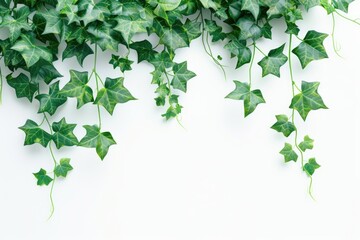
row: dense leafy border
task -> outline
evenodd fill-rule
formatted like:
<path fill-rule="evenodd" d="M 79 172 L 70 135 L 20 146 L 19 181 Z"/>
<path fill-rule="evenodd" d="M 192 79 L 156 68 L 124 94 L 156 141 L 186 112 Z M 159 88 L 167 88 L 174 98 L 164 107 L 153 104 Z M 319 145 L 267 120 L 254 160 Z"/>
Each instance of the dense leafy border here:
<path fill-rule="evenodd" d="M 187 92 L 187 82 L 196 75 L 187 68 L 187 62 L 177 63 L 173 61 L 176 49 L 186 47 L 196 38 L 201 37 L 206 52 L 225 73 L 220 56 L 214 57 L 210 46 L 209 39 L 213 42 L 223 41 L 231 56 L 237 58 L 236 68 L 249 64 L 249 82 L 234 81 L 236 89 L 225 97 L 243 101 L 245 117 L 252 113 L 258 105 L 266 102 L 260 89 L 253 89 L 251 76 L 255 53 L 259 51 L 264 57 L 258 64 L 262 69 L 262 77 L 271 74 L 280 78 L 280 67 L 289 64 L 293 97 L 290 102 L 290 114 L 278 114 L 272 128 L 287 137 L 294 135 L 293 143 L 286 143 L 280 153 L 284 156 L 285 162 L 297 161 L 300 155 L 302 169 L 311 179 L 316 169 L 320 167 L 314 158 L 305 159 L 304 153 L 313 148 L 313 140 L 307 135 L 300 142 L 298 130 L 295 124 L 295 110 L 305 122 L 310 111 L 327 108 L 318 92 L 319 82 L 302 82 L 300 86 L 294 79 L 292 69 L 292 54 L 296 55 L 304 69 L 312 61 L 328 57 L 322 42 L 329 35 L 312 30 L 303 35 L 296 23 L 302 19 L 302 12 L 316 6 L 322 6 L 333 19 L 335 14 L 350 20 L 338 11 L 347 12 L 350 0 L 241 0 L 120 0 L 116 1 L 104 0 L 99 1 L 87 0 L 20 0 L 16 1 L 0 0 L 0 28 L 7 29 L 7 37 L 0 41 L 0 53 L 5 65 L 10 72 L 6 77 L 7 84 L 14 88 L 17 98 L 26 98 L 31 102 L 36 99 L 39 106 L 38 113 L 43 115 L 43 121 L 39 123 L 29 119 L 20 129 L 25 132 L 25 145 L 39 144 L 49 148 L 54 165 L 53 170 L 40 169 L 35 175 L 38 185 L 51 185 L 52 214 L 53 210 L 52 193 L 55 181 L 58 177 L 65 177 L 72 168 L 69 158 L 55 159 L 53 145 L 58 149 L 65 147 L 78 146 L 95 149 L 100 158 L 104 159 L 110 147 L 116 143 L 110 132 L 103 131 L 101 116 L 101 108 L 105 109 L 109 114 L 113 114 L 116 105 L 137 99 L 124 87 L 124 79 L 122 74 L 117 78 L 104 78 L 97 73 L 97 56 L 99 50 L 118 52 L 112 55 L 109 63 L 123 73 L 130 70 L 135 59 L 128 59 L 131 48 L 137 52 L 139 62 L 145 61 L 153 65 L 152 84 L 157 85 L 155 102 L 157 106 L 166 107 L 166 111 L 162 116 L 168 119 L 177 118 L 182 108 L 178 100 L 178 91 Z M 70 98 L 77 98 L 77 109 L 88 103 L 94 103 L 99 119 L 97 124 L 84 125 L 87 134 L 79 140 L 73 132 L 77 125 L 67 122 L 65 118 L 51 122 L 51 116 Z M 258 47 L 257 42 L 263 38 L 271 39 L 272 35 L 271 19 L 280 18 L 287 24 L 286 32 L 289 36 L 289 42 L 271 50 L 266 54 Z M 90 55 L 94 58 L 93 68 L 81 72 L 70 69 L 70 80 L 63 79 L 53 64 L 61 56 L 62 60 L 76 56 L 81 67 L 85 58 Z M 156 35 L 158 43 L 154 44 L 146 40 L 148 35 Z M 140 33 L 145 36 L 143 41 L 133 41 L 133 36 Z M 66 49 L 60 54 L 59 47 L 61 42 L 66 42 Z M 96 82 L 96 88 L 92 89 L 88 84 L 90 80 Z M 119 45 L 125 47 L 127 51 L 119 52 Z M 293 46 L 294 39 L 298 42 L 297 46 Z M 46 86 L 49 91 L 41 92 Z M 223 26 L 230 30 L 224 31 Z M 66 80 L 66 84 L 59 83 Z M 43 128 L 44 123 L 48 129 Z"/>

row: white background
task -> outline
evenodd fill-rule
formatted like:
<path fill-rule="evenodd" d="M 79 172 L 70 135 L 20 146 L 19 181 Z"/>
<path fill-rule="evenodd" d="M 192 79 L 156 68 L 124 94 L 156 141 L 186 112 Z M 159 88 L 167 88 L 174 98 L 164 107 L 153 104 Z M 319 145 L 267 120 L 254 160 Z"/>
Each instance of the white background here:
<path fill-rule="evenodd" d="M 174 121 L 166 122 L 159 116 L 164 110 L 156 107 L 153 100 L 155 87 L 150 84 L 152 67 L 144 63 L 132 66 L 134 70 L 126 74 L 126 87 L 139 99 L 117 107 L 112 118 L 103 110 L 104 129 L 112 132 L 119 144 L 111 148 L 106 159 L 101 163 L 93 149 L 69 148 L 56 152 L 56 157 L 71 157 L 74 169 L 66 180 L 56 182 L 54 193 L 56 208 L 53 218 L 47 221 L 50 205 L 48 197 L 50 187 L 38 187 L 32 173 L 42 168 L 52 169 L 52 163 L 48 150 L 36 145 L 23 147 L 24 135 L 18 128 L 29 118 L 40 122 L 41 116 L 36 114 L 38 103 L 31 105 L 24 99 L 17 100 L 13 90 L 5 84 L 3 104 L 0 108 L 0 160 L 1 164 L 0 187 L 0 239 L 9 240 L 81 239 L 92 240 L 111 239 L 132 240 L 227 240 L 233 239 L 256 240 L 356 240 L 360 239 L 360 196 L 359 125 L 360 81 L 359 77 L 360 27 L 337 17 L 336 41 L 341 44 L 343 59 L 336 56 L 332 50 L 330 37 L 324 40 L 330 59 L 313 62 L 302 72 L 297 58 L 293 56 L 296 81 L 300 84 L 301 80 L 321 82 L 319 91 L 330 110 L 311 111 L 305 125 L 297 114 L 300 138 L 307 134 L 316 140 L 314 150 L 306 153 L 306 158 L 314 156 L 322 166 L 314 176 L 314 201 L 306 194 L 309 180 L 301 170 L 300 163 L 284 164 L 279 151 L 284 145 L 285 137 L 269 128 L 275 121 L 275 114 L 290 113 L 291 86 L 287 67 L 282 67 L 281 78 L 269 76 L 262 79 L 260 66 L 254 64 L 254 86 L 261 89 L 268 103 L 260 105 L 252 115 L 244 119 L 242 102 L 223 99 L 234 87 L 232 80 L 247 81 L 248 66 L 234 71 L 235 62 L 229 60 L 229 55 L 219 43 L 213 46 L 214 52 L 223 55 L 229 78 L 225 82 L 221 72 L 203 50 L 200 39 L 195 40 L 188 49 L 177 50 L 176 62 L 188 60 L 188 67 L 198 75 L 188 83 L 188 94 L 181 94 L 180 100 L 184 108 L 181 117 L 185 130 Z M 51 120 L 58 121 L 64 114 L 69 122 L 79 122 L 76 132 L 80 139 L 86 133 L 80 125 L 97 123 L 96 108 L 89 104 L 77 112 L 75 99 L 67 102 Z M 310 29 L 331 33 L 331 17 L 318 7 L 308 13 L 301 25 L 301 37 Z M 287 41 L 287 35 L 281 33 L 286 29 L 280 22 L 275 21 L 274 41 L 260 41 L 259 46 L 267 52 Z M 59 61 L 55 64 L 64 76 L 63 85 L 69 80 L 68 68 L 81 69 L 74 58 L 63 63 Z M 118 76 L 108 63 L 109 53 L 100 57 L 100 72 L 102 76 Z M 360 17 L 360 1 L 351 4 L 350 17 Z M 92 61 L 91 56 L 85 60 L 85 65 L 90 72 Z M 263 57 L 257 53 L 257 62 Z M 132 52 L 131 56 L 136 61 L 136 55 Z"/>

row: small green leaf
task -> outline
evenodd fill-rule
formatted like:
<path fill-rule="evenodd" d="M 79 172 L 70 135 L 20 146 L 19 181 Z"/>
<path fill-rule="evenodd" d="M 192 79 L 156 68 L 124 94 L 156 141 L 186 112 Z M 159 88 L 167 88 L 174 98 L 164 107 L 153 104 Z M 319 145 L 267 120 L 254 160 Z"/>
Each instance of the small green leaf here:
<path fill-rule="evenodd" d="M 88 73 L 86 72 L 79 72 L 74 70 L 70 70 L 70 80 L 64 87 L 60 92 L 62 96 L 69 97 L 76 97 L 77 99 L 77 109 L 81 108 L 84 104 L 95 101 L 93 97 L 93 93 L 92 89 L 86 84 L 89 82 Z"/>
<path fill-rule="evenodd" d="M 42 113 L 47 112 L 51 115 L 53 115 L 60 106 L 64 104 L 67 100 L 67 98 L 59 92 L 59 81 L 58 81 L 51 85 L 50 84 L 49 93 L 50 94 L 40 94 L 35 97 L 40 103 L 39 109 L 38 113 Z"/>
<path fill-rule="evenodd" d="M 303 138 L 305 139 L 299 144 L 299 148 L 304 152 L 308 149 L 311 149 L 309 150 L 313 149 L 313 146 L 314 140 L 312 139 L 307 135 Z"/>
<path fill-rule="evenodd" d="M 285 143 L 285 144 L 284 148 L 280 151 L 280 155 L 281 154 L 284 156 L 285 162 L 293 161 L 296 162 L 298 158 L 298 157 L 297 153 L 293 150 L 292 145 L 288 143 Z"/>
<path fill-rule="evenodd" d="M 235 90 L 226 96 L 226 98 L 227 98 L 235 100 L 243 100 L 244 102 L 244 107 L 245 117 L 252 113 L 256 108 L 258 104 L 265 103 L 265 101 L 260 90 L 259 89 L 253 90 L 251 92 L 249 84 L 240 82 L 235 80 L 234 82 L 236 86 Z"/>
<path fill-rule="evenodd" d="M 257 0 L 243 0 L 242 2 L 242 6 L 241 10 L 245 10 L 249 11 L 253 15 L 256 20 L 258 16 L 260 11 L 259 1 Z"/>
<path fill-rule="evenodd" d="M 26 135 L 24 145 L 31 145 L 36 143 L 40 144 L 44 147 L 47 147 L 48 143 L 52 140 L 52 135 L 51 135 L 42 129 L 40 127 L 37 123 L 31 120 L 27 120 L 24 126 L 18 128 L 25 132 Z"/>
<path fill-rule="evenodd" d="M 21 73 L 15 78 L 13 78 L 11 74 L 7 76 L 7 81 L 10 86 L 15 89 L 16 94 L 17 98 L 23 98 L 23 97 L 27 98 L 30 102 L 32 102 L 34 94 L 39 90 L 39 86 L 37 83 L 31 82 L 27 76 L 25 74 Z"/>
<path fill-rule="evenodd" d="M 150 42 L 147 40 L 142 40 L 144 41 L 135 42 L 131 44 L 130 43 L 130 48 L 135 49 L 138 55 L 138 63 L 139 63 L 145 60 L 145 61 L 149 61 L 153 59 L 155 54 L 156 54 L 156 51 L 154 51 L 152 46 Z"/>
<path fill-rule="evenodd" d="M 133 61 L 132 61 L 127 58 L 120 58 L 120 57 L 113 54 L 111 59 L 109 63 L 112 64 L 114 69 L 117 67 L 119 67 L 121 71 L 122 72 L 124 73 L 126 71 L 132 70 L 131 66 L 133 63 Z"/>
<path fill-rule="evenodd" d="M 33 174 L 37 180 L 37 185 L 39 186 L 46 185 L 46 186 L 50 184 L 53 180 L 52 178 L 48 176 L 46 170 L 45 170 L 41 168 L 39 172 L 35 173 L 33 173 Z"/>
<path fill-rule="evenodd" d="M 70 164 L 70 159 L 68 158 L 64 158 L 60 160 L 60 164 L 56 165 L 55 169 L 54 170 L 55 175 L 58 177 L 63 176 L 61 177 L 66 177 L 69 171 L 73 170 L 73 168 Z"/>
<path fill-rule="evenodd" d="M 179 64 L 175 63 L 173 67 L 174 76 L 171 82 L 171 85 L 176 89 L 178 89 L 184 92 L 186 92 L 187 88 L 187 81 L 196 76 L 196 74 L 191 71 L 190 72 L 187 68 L 187 62 L 183 62 Z"/>
<path fill-rule="evenodd" d="M 284 51 L 285 44 L 284 44 L 278 48 L 274 49 L 269 52 L 268 56 L 264 57 L 258 64 L 262 67 L 262 75 L 263 77 L 269 74 L 272 74 L 278 77 L 280 77 L 280 67 L 284 65 L 287 61 L 287 56 L 283 54 L 283 49 Z"/>
<path fill-rule="evenodd" d="M 323 44 L 324 39 L 328 36 L 328 34 L 316 32 L 317 31 L 310 30 L 312 31 L 308 31 L 305 37 L 301 43 L 294 49 L 292 51 L 299 59 L 301 63 L 302 68 L 305 68 L 308 64 L 314 60 L 318 60 L 320 59 L 327 58 L 328 56 L 324 47 Z"/>
<path fill-rule="evenodd" d="M 302 92 L 294 96 L 291 103 L 290 108 L 297 110 L 304 121 L 306 120 L 308 113 L 312 110 L 323 109 L 327 109 L 327 108 L 318 92 L 319 82 L 307 82 L 303 81 L 301 87 Z"/>
<path fill-rule="evenodd" d="M 53 65 L 53 64 L 44 60 L 40 59 L 40 60 L 29 68 L 30 76 L 31 74 L 31 79 L 32 81 L 36 81 L 38 82 L 43 81 L 47 84 L 50 84 L 53 80 L 62 76 Z"/>
<path fill-rule="evenodd" d="M 272 126 L 271 128 L 279 132 L 283 133 L 284 136 L 287 137 L 294 131 L 296 130 L 296 129 L 295 125 L 291 122 L 289 120 L 287 116 L 285 115 L 276 115 L 277 122 L 273 125 Z"/>
<path fill-rule="evenodd" d="M 110 132 L 101 132 L 99 127 L 96 125 L 91 126 L 89 125 L 84 125 L 86 126 L 82 126 L 86 129 L 86 134 L 82 140 L 80 141 L 79 146 L 90 148 L 96 148 L 96 151 L 99 157 L 103 160 L 107 154 L 110 147 L 112 145 L 116 144 L 116 143 L 112 136 Z"/>
<path fill-rule="evenodd" d="M 57 148 L 59 149 L 64 146 L 74 146 L 78 145 L 78 140 L 74 134 L 73 132 L 74 128 L 75 130 L 76 124 L 68 124 L 65 119 L 66 118 L 62 118 L 60 122 L 55 122 L 52 124 L 52 128 L 54 132 L 53 136 L 53 140 Z"/>
<path fill-rule="evenodd" d="M 45 29 L 43 33 L 44 34 L 54 33 L 55 34 L 61 34 L 63 27 L 63 20 L 59 14 L 59 12 L 54 9 L 48 9 L 44 8 L 39 12 L 42 17 L 45 18 L 46 22 Z"/>
<path fill-rule="evenodd" d="M 320 168 L 320 165 L 316 162 L 315 158 L 310 158 L 308 162 L 308 163 L 305 164 L 303 170 L 310 176 L 312 176 L 314 173 L 316 169 Z"/>
<path fill-rule="evenodd" d="M 124 86 L 123 81 L 124 83 L 124 78 L 120 77 L 121 78 L 110 79 L 112 78 L 106 78 L 105 85 L 98 93 L 94 103 L 102 105 L 108 112 L 112 115 L 116 105 L 119 103 L 125 103 L 131 100 L 137 100 L 131 94 Z"/>

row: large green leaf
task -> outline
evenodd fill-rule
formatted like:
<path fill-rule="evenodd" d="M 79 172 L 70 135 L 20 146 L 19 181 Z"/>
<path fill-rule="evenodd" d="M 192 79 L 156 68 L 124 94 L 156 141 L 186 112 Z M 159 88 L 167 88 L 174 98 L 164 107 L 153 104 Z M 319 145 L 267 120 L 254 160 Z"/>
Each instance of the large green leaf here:
<path fill-rule="evenodd" d="M 89 55 L 93 54 L 93 50 L 90 48 L 86 42 L 80 43 L 76 42 L 78 41 L 73 40 L 73 41 L 68 42 L 66 47 L 62 55 L 62 60 L 76 56 L 77 59 L 80 65 L 83 66 L 83 62 L 85 58 Z"/>
<path fill-rule="evenodd" d="M 0 28 L 7 28 L 9 31 L 10 35 L 9 37 L 11 42 L 17 41 L 15 40 L 18 39 L 21 34 L 22 30 L 28 31 L 31 30 L 31 26 L 28 22 L 28 17 L 30 13 L 29 7 L 25 6 L 24 6 L 19 9 L 15 9 L 14 11 L 14 15 L 12 17 L 9 13 L 4 16 L 0 22 Z"/>
<path fill-rule="evenodd" d="M 137 100 L 131 94 L 124 86 L 123 81 L 124 83 L 124 78 L 120 77 L 121 78 L 116 78 L 114 79 L 110 78 L 106 78 L 105 85 L 98 93 L 94 103 L 97 104 L 101 105 L 112 115 L 116 105 L 119 103 L 125 103 L 131 100 Z"/>
<path fill-rule="evenodd" d="M 305 37 L 300 45 L 299 45 L 292 51 L 299 59 L 301 63 L 302 68 L 304 68 L 312 61 L 321 59 L 329 57 L 328 56 L 324 47 L 323 44 L 324 39 L 328 36 L 328 34 L 316 32 L 317 31 L 310 30 L 312 31 L 308 31 Z"/>
<path fill-rule="evenodd" d="M 36 143 L 41 144 L 43 147 L 47 147 L 48 143 L 52 140 L 52 135 L 51 135 L 41 128 L 40 127 L 37 123 L 31 120 L 27 120 L 24 126 L 18 128 L 25 132 L 26 135 L 24 145 L 31 145 Z"/>
<path fill-rule="evenodd" d="M 66 118 L 62 118 L 60 122 L 55 122 L 52 124 L 52 128 L 54 132 L 53 137 L 53 141 L 54 141 L 57 148 L 59 149 L 64 146 L 74 146 L 78 145 L 78 140 L 76 136 L 75 136 L 73 132 L 76 126 L 76 124 L 68 124 L 65 119 Z"/>
<path fill-rule="evenodd" d="M 263 77 L 269 74 L 272 74 L 278 77 L 280 77 L 280 69 L 287 61 L 287 56 L 283 54 L 283 49 L 284 51 L 285 44 L 283 44 L 283 45 L 277 48 L 270 51 L 268 55 L 269 56 L 264 57 L 258 64 L 262 67 L 262 75 Z"/>
<path fill-rule="evenodd" d="M 245 117 L 252 113 L 256 108 L 258 104 L 265 103 L 265 101 L 260 90 L 259 89 L 253 90 L 250 89 L 250 85 L 246 83 L 243 83 L 238 81 L 234 81 L 234 82 L 236 86 L 235 90 L 228 94 L 226 97 L 227 98 L 235 100 L 243 100 L 244 102 L 244 109 Z"/>
<path fill-rule="evenodd" d="M 11 49 L 17 51 L 21 54 L 25 61 L 27 66 L 30 67 L 36 63 L 41 59 L 43 59 L 51 63 L 53 59 L 51 51 L 47 48 L 43 46 L 39 46 L 35 44 L 33 39 L 27 35 L 21 35 L 21 40 L 19 40 L 13 45 Z"/>
<path fill-rule="evenodd" d="M 27 98 L 30 102 L 32 102 L 34 94 L 39 90 L 39 86 L 38 83 L 31 82 L 27 76 L 25 74 L 21 73 L 15 78 L 13 78 L 11 74 L 7 76 L 7 81 L 10 86 L 15 89 L 16 95 L 19 98 L 23 98 L 23 97 Z"/>
<path fill-rule="evenodd" d="M 301 93 L 298 94 L 294 96 L 291 103 L 290 108 L 294 109 L 298 111 L 303 120 L 306 120 L 308 113 L 312 110 L 323 109 L 327 109 L 327 108 L 318 92 L 319 82 L 307 82 L 303 81 L 301 87 Z"/>
<path fill-rule="evenodd" d="M 39 102 L 40 104 L 38 113 L 43 113 L 47 112 L 51 115 L 55 114 L 56 110 L 67 101 L 67 98 L 59 92 L 59 81 L 58 81 L 49 86 L 49 94 L 40 94 L 35 97 Z"/>
<path fill-rule="evenodd" d="M 99 127 L 96 125 L 91 126 L 89 125 L 85 125 L 84 127 L 86 131 L 86 134 L 82 140 L 80 141 L 79 146 L 90 148 L 96 148 L 96 151 L 99 157 L 103 160 L 107 154 L 110 147 L 112 145 L 116 144 L 116 143 L 112 136 L 110 132 L 101 132 Z"/>

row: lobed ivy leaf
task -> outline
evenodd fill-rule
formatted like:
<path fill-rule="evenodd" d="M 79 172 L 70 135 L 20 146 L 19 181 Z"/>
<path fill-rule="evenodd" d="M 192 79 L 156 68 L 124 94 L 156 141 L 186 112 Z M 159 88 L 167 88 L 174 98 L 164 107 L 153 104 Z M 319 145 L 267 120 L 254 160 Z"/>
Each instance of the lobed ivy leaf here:
<path fill-rule="evenodd" d="M 249 48 L 243 42 L 236 39 L 234 39 L 228 43 L 223 47 L 229 51 L 230 51 L 232 57 L 235 57 L 235 55 L 238 59 L 236 66 L 236 68 L 239 68 L 245 64 L 250 63 L 252 54 Z"/>
<path fill-rule="evenodd" d="M 131 94 L 124 86 L 123 84 L 124 80 L 124 78 L 120 77 L 121 78 L 116 78 L 114 79 L 110 78 L 106 78 L 105 85 L 98 93 L 94 103 L 97 104 L 101 105 L 112 115 L 116 105 L 119 103 L 125 103 L 131 100 L 137 100 Z"/>
<path fill-rule="evenodd" d="M 319 82 L 309 82 L 303 81 L 301 87 L 301 93 L 298 94 L 294 96 L 291 102 L 290 107 L 291 108 L 297 110 L 304 121 L 306 120 L 308 114 L 311 110 L 326 109 L 328 109 L 327 108 L 318 92 Z"/>
<path fill-rule="evenodd" d="M 52 178 L 48 176 L 46 170 L 45 170 L 41 168 L 38 173 L 33 173 L 33 174 L 37 180 L 37 185 L 40 186 L 46 185 L 46 186 L 50 184 L 53 180 Z"/>
<path fill-rule="evenodd" d="M 296 131 L 296 127 L 293 123 L 289 121 L 288 117 L 285 115 L 276 115 L 277 122 L 271 126 L 271 128 L 279 132 L 283 133 L 284 136 L 287 137 L 294 131 Z"/>
<path fill-rule="evenodd" d="M 298 157 L 297 153 L 293 150 L 292 145 L 288 143 L 285 143 L 285 145 L 281 151 L 280 150 L 280 154 L 284 156 L 285 163 L 286 162 L 292 161 L 296 162 L 298 158 Z"/>
<path fill-rule="evenodd" d="M 113 54 L 112 53 L 112 57 L 109 63 L 112 64 L 114 69 L 117 67 L 119 67 L 122 73 L 123 72 L 132 70 L 131 66 L 133 63 L 134 62 L 130 60 L 126 57 L 127 58 L 122 58 Z"/>
<path fill-rule="evenodd" d="M 32 102 L 34 94 L 39 91 L 39 84 L 37 83 L 31 82 L 27 76 L 25 74 L 21 73 L 15 78 L 10 75 L 7 76 L 7 81 L 10 86 L 15 89 L 16 94 L 17 98 L 26 98 L 31 102 Z"/>
<path fill-rule="evenodd" d="M 305 139 L 299 144 L 299 148 L 304 152 L 308 149 L 311 149 L 309 150 L 313 149 L 313 146 L 314 140 L 312 139 L 307 135 L 303 138 Z"/>
<path fill-rule="evenodd" d="M 28 17 L 30 13 L 29 7 L 25 6 L 20 7 L 22 8 L 16 9 L 15 9 L 13 13 L 14 14 L 12 17 L 10 13 L 8 13 L 4 16 L 2 16 L 2 21 L 0 21 L 0 28 L 6 28 L 9 30 L 9 34 L 10 34 L 9 38 L 11 42 L 14 42 L 20 37 L 22 30 L 28 31 L 31 30 L 31 26 L 28 22 Z"/>
<path fill-rule="evenodd" d="M 80 65 L 83 66 L 83 62 L 86 57 L 94 53 L 92 49 L 90 48 L 86 42 L 79 43 L 75 40 L 68 42 L 66 47 L 62 55 L 62 60 L 73 57 L 75 56 L 77 59 Z"/>
<path fill-rule="evenodd" d="M 68 158 L 64 158 L 60 160 L 60 164 L 56 165 L 55 169 L 54 167 L 54 172 L 57 177 L 67 177 L 68 172 L 72 170 L 73 170 L 73 168 L 70 164 L 70 159 Z"/>
<path fill-rule="evenodd" d="M 52 140 L 52 135 L 51 135 L 41 128 L 40 127 L 37 123 L 31 120 L 27 120 L 25 124 L 22 127 L 18 128 L 25 132 L 26 135 L 24 145 L 31 145 L 37 143 L 43 146 L 43 147 L 47 147 L 48 143 Z"/>
<path fill-rule="evenodd" d="M 187 67 L 187 62 L 183 62 L 178 64 L 176 63 L 174 64 L 173 69 L 174 76 L 171 82 L 171 85 L 176 89 L 178 89 L 184 92 L 188 91 L 187 90 L 187 81 L 196 76 L 197 75 L 193 72 L 188 70 Z"/>
<path fill-rule="evenodd" d="M 103 160 L 107 154 L 110 147 L 112 145 L 116 144 L 116 143 L 112 136 L 110 132 L 101 132 L 99 127 L 97 125 L 89 126 L 91 125 L 86 125 L 82 127 L 84 127 L 86 131 L 86 134 L 82 140 L 80 141 L 79 146 L 85 147 L 88 148 L 96 148 L 96 151 L 99 157 Z"/>
<path fill-rule="evenodd" d="M 316 32 L 317 31 L 310 30 L 312 31 L 308 31 L 305 37 L 301 43 L 294 49 L 292 51 L 299 59 L 301 63 L 302 68 L 305 68 L 308 64 L 314 60 L 318 60 L 320 59 L 327 58 L 328 56 L 324 47 L 323 44 L 324 39 L 328 36 L 328 34 Z"/>
<path fill-rule="evenodd" d="M 29 68 L 30 75 L 32 81 L 37 82 L 43 81 L 47 84 L 50 84 L 54 79 L 62 77 L 62 76 L 54 66 L 53 64 L 44 60 L 40 59 L 40 60 Z"/>
<path fill-rule="evenodd" d="M 67 101 L 67 98 L 59 92 L 59 81 L 58 81 L 51 85 L 50 84 L 49 93 L 50 94 L 40 94 L 35 97 L 39 102 L 40 104 L 38 113 L 43 113 L 47 112 L 51 115 L 55 114 L 56 110 Z"/>
<path fill-rule="evenodd" d="M 242 2 L 242 6 L 241 10 L 246 10 L 248 11 L 254 16 L 255 20 L 257 19 L 260 11 L 259 1 L 257 0 L 243 0 Z"/>
<path fill-rule="evenodd" d="M 62 33 L 63 25 L 63 20 L 60 15 L 58 11 L 54 9 L 50 9 L 44 8 L 38 13 L 46 20 L 46 23 L 43 34 L 47 34 L 52 33 L 61 35 L 60 34 Z"/>
<path fill-rule="evenodd" d="M 346 13 L 348 12 L 348 8 L 349 4 L 353 2 L 355 0 L 333 0 L 332 3 L 334 7 L 335 8 L 340 10 Z"/>
<path fill-rule="evenodd" d="M 305 164 L 303 170 L 310 176 L 312 176 L 314 173 L 316 169 L 320 168 L 320 165 L 316 162 L 315 158 L 311 158 L 307 161 L 309 162 Z"/>
<path fill-rule="evenodd" d="M 277 48 L 270 51 L 268 55 L 269 56 L 264 57 L 258 64 L 262 67 L 262 75 L 263 77 L 269 74 L 271 74 L 275 76 L 280 77 L 280 68 L 286 63 L 288 59 L 286 55 L 282 54 L 284 49 L 285 45 L 284 43 L 283 45 Z"/>
<path fill-rule="evenodd" d="M 154 56 L 157 52 L 153 50 L 152 44 L 147 40 L 142 40 L 144 41 L 135 42 L 131 44 L 130 43 L 130 48 L 134 49 L 137 53 L 138 57 L 138 63 L 139 63 L 145 60 L 146 61 L 151 61 L 154 57 Z"/>
<path fill-rule="evenodd" d="M 227 95 L 226 98 L 232 99 L 235 100 L 243 100 L 244 102 L 244 111 L 245 117 L 246 117 L 253 112 L 256 108 L 258 104 L 265 103 L 265 101 L 260 90 L 259 89 L 253 90 L 250 89 L 250 85 L 249 84 L 240 82 L 235 80 L 234 82 L 236 86 L 235 90 Z"/>
<path fill-rule="evenodd" d="M 73 132 L 76 126 L 76 124 L 68 124 L 65 119 L 66 118 L 62 118 L 59 122 L 55 122 L 52 124 L 52 128 L 54 132 L 52 139 L 58 149 L 65 146 L 74 146 L 78 145 L 78 140 L 76 136 L 75 136 Z"/>
<path fill-rule="evenodd" d="M 33 38 L 29 37 L 29 35 L 21 35 L 21 40 L 19 40 L 10 48 L 12 49 L 19 52 L 22 56 L 26 63 L 27 67 L 31 67 L 41 59 L 43 59 L 49 62 L 52 62 L 53 58 L 51 51 L 48 48 L 41 46 L 36 45 Z"/>
<path fill-rule="evenodd" d="M 76 97 L 77 99 L 77 106 L 78 110 L 80 108 L 87 103 L 92 102 L 94 101 L 93 94 L 93 90 L 86 84 L 89 82 L 88 73 L 86 72 L 79 72 L 74 70 L 70 70 L 70 80 L 64 87 L 60 92 L 62 96 L 67 97 Z"/>

